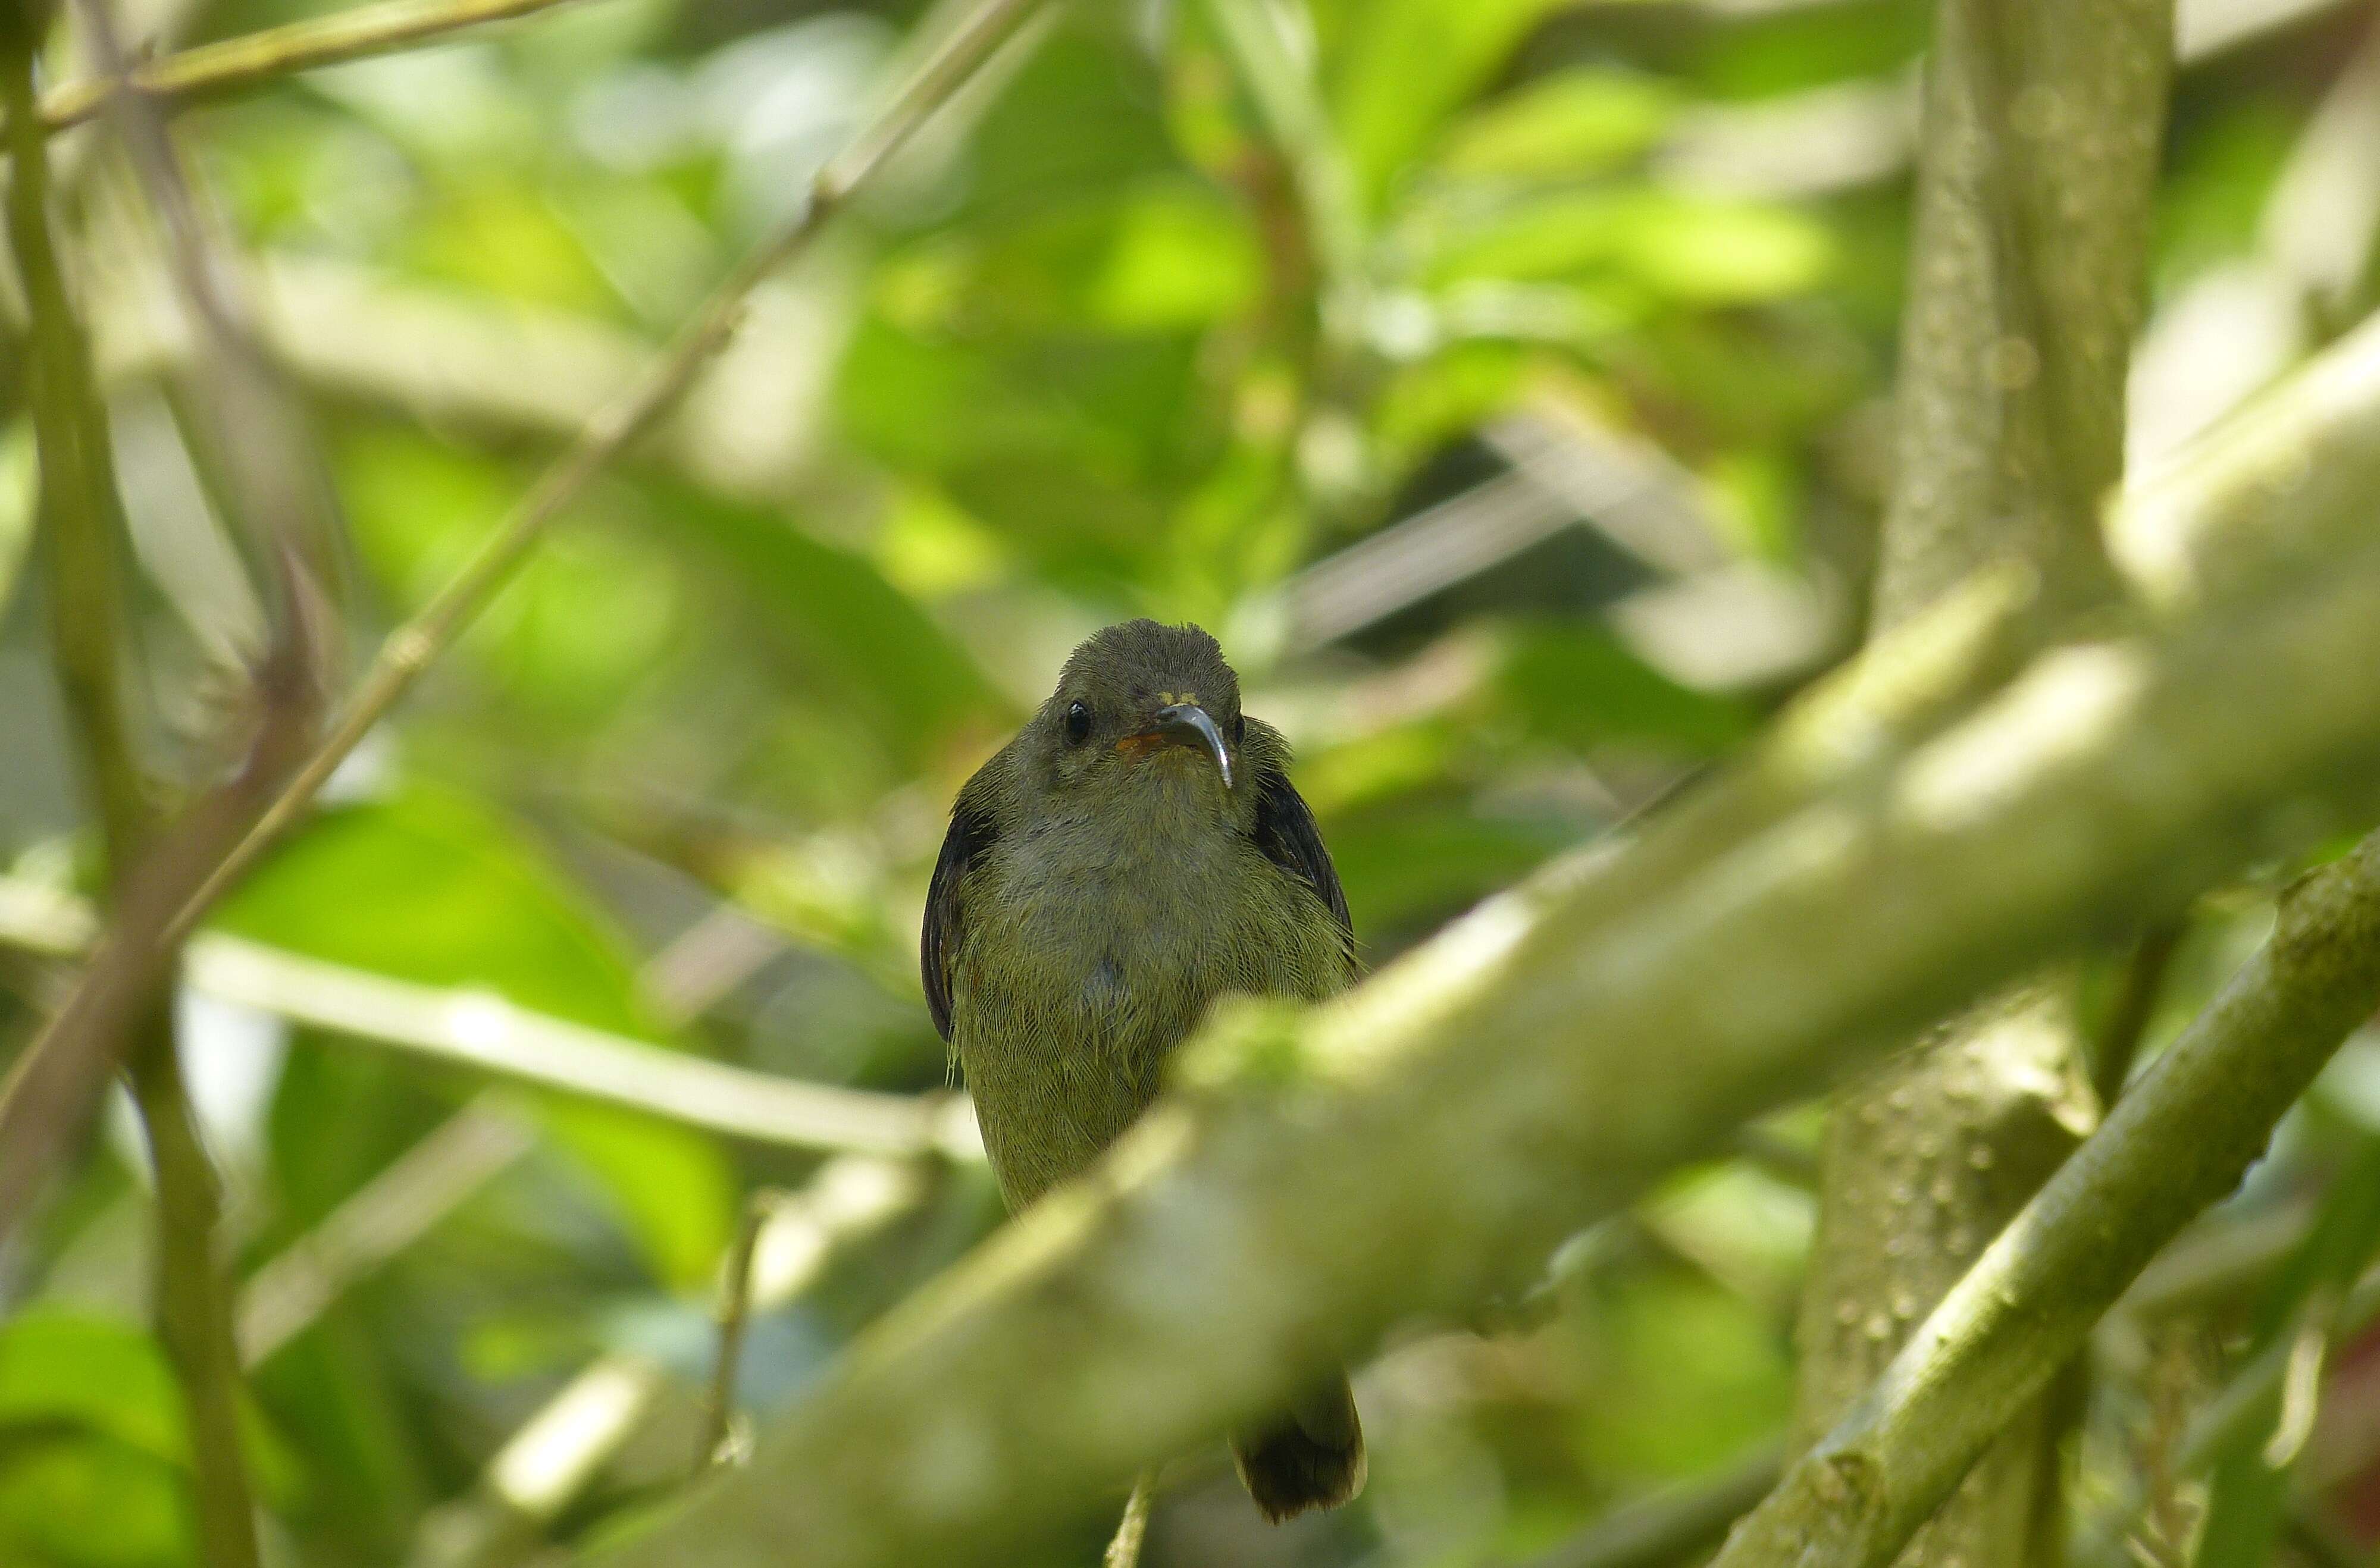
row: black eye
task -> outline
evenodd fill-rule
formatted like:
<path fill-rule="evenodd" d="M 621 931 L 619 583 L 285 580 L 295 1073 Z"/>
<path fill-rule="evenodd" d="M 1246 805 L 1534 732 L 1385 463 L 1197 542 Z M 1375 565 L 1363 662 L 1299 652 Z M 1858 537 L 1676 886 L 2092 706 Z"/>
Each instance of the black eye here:
<path fill-rule="evenodd" d="M 1246 720 L 1244 713 L 1235 715 L 1232 729 L 1232 740 L 1235 746 L 1244 743 Z"/>
<path fill-rule="evenodd" d="M 1065 717 L 1065 733 L 1069 744 L 1080 744 L 1087 738 L 1091 726 L 1091 715 L 1087 706 L 1079 700 L 1070 705 Z"/>

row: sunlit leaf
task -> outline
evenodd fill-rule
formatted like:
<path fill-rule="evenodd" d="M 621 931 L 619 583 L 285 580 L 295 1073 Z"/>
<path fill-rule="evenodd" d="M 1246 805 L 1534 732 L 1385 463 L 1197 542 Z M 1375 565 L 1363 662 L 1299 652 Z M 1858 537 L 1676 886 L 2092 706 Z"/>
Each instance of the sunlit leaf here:
<path fill-rule="evenodd" d="M 1557 7 L 1560 0 L 1473 0 L 1458 6 L 1434 0 L 1382 0 L 1361 8 L 1360 23 L 1350 27 L 1343 41 L 1344 56 L 1331 72 L 1330 97 L 1345 150 L 1366 191 L 1376 200 L 1404 163 L 1426 146 L 1445 118 L 1480 88 L 1537 21 Z"/>
<path fill-rule="evenodd" d="M 1568 193 L 1522 202 L 1450 242 L 1434 271 L 1441 280 L 1490 276 L 1527 280 L 1612 271 L 1660 296 L 1699 305 L 1742 304 L 1779 298 L 1806 291 L 1824 281 L 1834 254 L 1828 230 L 1814 218 L 1795 210 L 1769 204 L 1643 189 L 1609 189 Z"/>
<path fill-rule="evenodd" d="M 1646 150 L 1673 119 L 1681 97 L 1673 87 L 1641 74 L 1595 67 L 1580 67 L 1549 75 L 1496 100 L 1453 125 L 1438 161 L 1447 172 L 1460 175 L 1574 179 L 1609 168 Z"/>

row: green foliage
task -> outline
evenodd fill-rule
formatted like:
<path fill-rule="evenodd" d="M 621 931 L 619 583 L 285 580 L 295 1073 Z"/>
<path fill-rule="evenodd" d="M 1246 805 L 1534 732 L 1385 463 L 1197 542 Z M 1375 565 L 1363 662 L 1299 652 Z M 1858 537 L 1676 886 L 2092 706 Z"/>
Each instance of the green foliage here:
<path fill-rule="evenodd" d="M 520 1009 L 759 1073 L 924 1093 L 947 1072 L 914 981 L 918 912 L 953 791 L 1038 701 L 1082 633 L 1132 613 L 1201 621 L 1225 641 L 1255 712 L 1284 727 L 1373 963 L 1736 753 L 1764 716 L 1853 636 L 1879 498 L 1911 217 L 1888 155 L 1837 175 L 1821 112 L 1904 88 L 1930 7 L 1869 0 L 1790 6 L 1560 6 L 1549 0 L 1186 0 L 1062 7 L 761 292 L 717 374 L 578 501 L 313 814 L 216 912 L 220 931 L 411 986 L 466 1022 Z M 592 410 L 804 189 L 938 6 L 762 7 L 606 0 L 191 106 L 178 132 L 231 235 L 258 256 L 346 523 L 345 634 L 362 648 L 449 582 Z M 395 1257 L 359 1268 L 249 1381 L 276 1563 L 449 1565 L 485 1519 L 492 1461 L 594 1357 L 632 1353 L 665 1367 L 654 1403 L 486 1567 L 610 1538 L 667 1506 L 690 1451 L 710 1286 L 748 1189 L 807 1183 L 817 1163 L 647 1114 L 528 1093 L 533 1152 L 435 1210 Z M 1735 1165 L 1664 1196 L 1645 1233 L 1579 1242 L 1512 1333 L 1399 1341 L 1359 1385 L 1380 1462 L 1354 1518 L 1269 1538 L 1196 1466 L 1160 1511 L 1151 1568 L 1213 1561 L 1463 1566 L 1533 1552 L 1649 1487 L 1706 1473 L 1784 1424 L 1793 1368 L 1782 1315 L 1811 1228 L 1808 1195 Z M 0 1568 L 182 1568 L 194 1562 L 180 1407 L 157 1341 L 121 1312 L 142 1298 L 145 1188 L 103 1139 L 0 1269 Z M 210 1129 L 234 1200 L 225 1248 L 243 1283 L 336 1215 L 489 1085 L 486 1073 L 302 1028 Z M 2160 296 L 2262 252 L 2268 201 L 2344 52 L 2317 24 L 2185 78 L 2157 218 Z M 143 749 L 181 793 L 222 762 L 203 746 L 240 626 L 187 623 L 225 539 L 170 426 L 119 418 Z M 13 291 L 0 291 L 0 865 L 62 885 L 91 842 L 46 670 Z M 751 1400 L 789 1398 L 880 1310 L 981 1234 L 995 1204 L 976 1170 L 834 1261 L 810 1297 L 753 1324 Z M 124 298 L 149 258 L 103 133 L 83 133 L 62 213 L 120 391 L 190 392 Z M 1759 641 L 1740 599 L 1688 594 L 1749 579 L 1781 586 L 1808 622 L 1773 657 L 1718 677 L 1643 627 L 1674 589 L 1694 647 Z M 2184 952 L 2152 1045 L 2217 985 L 2256 923 L 2244 899 Z M 0 1063 L 50 1003 L 53 971 L 12 952 L 0 960 Z M 232 0 L 181 23 L 222 38 L 336 9 L 317 0 Z M 202 1028 L 190 1052 L 209 1078 L 246 1047 Z M 2236 1538 L 2261 1552 L 2279 1515 L 2266 1506 Z M 1742 115 L 1786 127 L 1746 152 Z"/>

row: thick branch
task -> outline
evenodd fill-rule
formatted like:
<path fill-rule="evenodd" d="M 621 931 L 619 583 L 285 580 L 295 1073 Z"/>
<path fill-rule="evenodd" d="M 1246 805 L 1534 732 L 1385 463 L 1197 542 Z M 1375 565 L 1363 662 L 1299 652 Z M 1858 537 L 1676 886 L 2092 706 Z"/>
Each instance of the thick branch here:
<path fill-rule="evenodd" d="M 1876 608 L 1880 625 L 1896 625 L 1985 563 L 2021 561 L 2038 573 L 2048 619 L 2108 601 L 2116 585 L 2096 520 L 2121 471 L 2126 361 L 2141 309 L 2149 211 L 2169 70 L 2170 0 L 2070 6 L 2057 0 L 1941 0 L 1927 72 L 1922 164 L 1900 380 L 1897 476 L 1883 535 Z M 1802 1354 L 1794 1441 L 1806 1445 L 1868 1384 L 1913 1326 L 2090 1128 L 2095 1114 L 2064 977 L 2047 977 L 1985 1002 L 1846 1093 L 1830 1122 L 1822 1166 L 1820 1222 L 1798 1330 Z M 1912 1562 L 2020 1563 L 2036 1538 L 2055 1534 L 2058 1431 L 2037 1410 L 2016 1422 L 1911 1553 Z"/>
<path fill-rule="evenodd" d="M 2050 654 L 1985 709 L 1883 774 L 1866 773 L 1769 828 L 1733 838 L 1620 926 L 1601 923 L 1574 868 L 1537 880 L 1491 903 L 1310 1018 L 1245 1007 L 1184 1056 L 1189 1098 L 1162 1104 L 1086 1183 L 1061 1191 L 856 1345 L 837 1376 L 738 1472 L 610 1562 L 740 1564 L 796 1538 L 814 1565 L 985 1561 L 1277 1394 L 1316 1361 L 1356 1348 L 1397 1315 L 1470 1301 L 1558 1235 L 1635 1200 L 1663 1173 L 1721 1148 L 1740 1122 L 2112 918 L 2164 904 L 2282 840 L 2301 843 L 2326 814 L 2274 808 L 2283 801 L 2369 806 L 2380 749 L 2380 690 L 2360 677 L 2380 656 L 2380 548 L 2369 543 L 2296 592 L 2197 619 L 2166 636 Z"/>
<path fill-rule="evenodd" d="M 2158 1249 L 2198 1211 L 2230 1189 L 2265 1145 L 2273 1127 L 2354 1027 L 2380 1005 L 2380 834 L 2285 893 L 2274 937 L 2117 1104 L 2107 1122 L 2050 1181 L 1921 1328 L 1872 1389 L 1733 1536 L 1716 1568 L 1762 1568 L 1786 1560 L 1817 1568 L 1875 1568 L 1890 1561 L 2012 1415 L 2046 1385 Z"/>

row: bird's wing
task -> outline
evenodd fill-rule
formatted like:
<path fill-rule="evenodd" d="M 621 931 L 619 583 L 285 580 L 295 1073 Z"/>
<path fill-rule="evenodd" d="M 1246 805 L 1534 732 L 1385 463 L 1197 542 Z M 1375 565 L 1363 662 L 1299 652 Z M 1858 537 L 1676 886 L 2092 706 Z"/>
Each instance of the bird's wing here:
<path fill-rule="evenodd" d="M 960 887 L 969 867 L 992 843 L 995 830 L 990 814 L 969 800 L 967 791 L 962 790 L 934 869 L 926 903 L 920 946 L 921 979 L 934 1026 L 946 1043 L 952 1036 L 951 970 L 963 935 Z"/>
<path fill-rule="evenodd" d="M 1283 772 L 1266 768 L 1258 774 L 1259 796 L 1254 836 L 1258 847 L 1273 862 L 1305 881 L 1329 907 L 1352 945 L 1352 923 L 1344 892 L 1310 809 Z"/>

